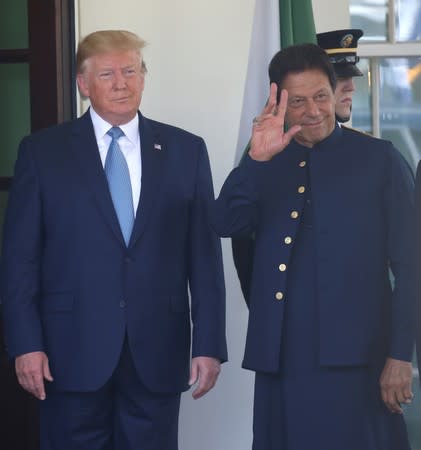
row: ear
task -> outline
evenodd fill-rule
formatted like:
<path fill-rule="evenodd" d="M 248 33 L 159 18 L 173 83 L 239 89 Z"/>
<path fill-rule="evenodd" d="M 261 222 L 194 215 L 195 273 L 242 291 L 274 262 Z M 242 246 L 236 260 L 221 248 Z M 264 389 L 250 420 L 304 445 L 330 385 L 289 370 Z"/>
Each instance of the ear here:
<path fill-rule="evenodd" d="M 80 93 L 83 97 L 89 98 L 89 83 L 87 82 L 86 75 L 84 74 L 77 74 L 77 82 Z"/>

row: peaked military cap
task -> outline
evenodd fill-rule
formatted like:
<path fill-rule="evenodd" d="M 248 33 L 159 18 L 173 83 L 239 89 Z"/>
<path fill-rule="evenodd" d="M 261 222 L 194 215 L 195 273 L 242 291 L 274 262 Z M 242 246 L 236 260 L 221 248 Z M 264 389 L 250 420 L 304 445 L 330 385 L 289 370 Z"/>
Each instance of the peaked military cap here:
<path fill-rule="evenodd" d="M 317 34 L 317 41 L 319 46 L 325 50 L 328 55 L 338 77 L 346 77 L 363 76 L 363 74 L 357 66 L 359 59 L 357 53 L 358 39 L 363 35 L 363 31 L 359 29 L 344 29 L 327 32 Z"/>

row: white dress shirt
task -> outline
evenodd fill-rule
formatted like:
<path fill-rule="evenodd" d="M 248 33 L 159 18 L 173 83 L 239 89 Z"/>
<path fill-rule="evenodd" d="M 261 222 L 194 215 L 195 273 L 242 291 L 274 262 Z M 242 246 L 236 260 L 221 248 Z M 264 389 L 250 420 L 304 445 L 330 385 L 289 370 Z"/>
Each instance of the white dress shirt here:
<path fill-rule="evenodd" d="M 118 141 L 119 146 L 126 160 L 128 166 L 132 190 L 133 205 L 135 217 L 140 197 L 141 181 L 141 150 L 139 130 L 139 119 L 137 114 L 130 122 L 118 127 L 125 133 Z M 90 109 L 90 114 L 103 167 L 105 166 L 105 162 L 109 146 L 112 138 L 107 133 L 112 126 L 98 115 L 91 106 Z"/>

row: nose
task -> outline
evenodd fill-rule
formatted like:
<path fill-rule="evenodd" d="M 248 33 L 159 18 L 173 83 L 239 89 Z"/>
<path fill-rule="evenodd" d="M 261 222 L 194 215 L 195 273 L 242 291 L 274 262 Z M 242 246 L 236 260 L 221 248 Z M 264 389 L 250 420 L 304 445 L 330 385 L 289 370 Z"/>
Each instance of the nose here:
<path fill-rule="evenodd" d="M 351 77 L 347 79 L 346 78 L 344 86 L 344 90 L 348 92 L 352 92 L 355 91 L 355 84 L 352 77 Z"/>
<path fill-rule="evenodd" d="M 126 86 L 126 80 L 124 74 L 120 71 L 115 71 L 113 78 L 113 85 L 114 89 L 124 89 Z"/>
<path fill-rule="evenodd" d="M 313 100 L 315 99 L 309 98 L 306 104 L 306 114 L 309 116 L 317 116 L 319 113 L 319 108 L 317 104 L 318 103 Z"/>

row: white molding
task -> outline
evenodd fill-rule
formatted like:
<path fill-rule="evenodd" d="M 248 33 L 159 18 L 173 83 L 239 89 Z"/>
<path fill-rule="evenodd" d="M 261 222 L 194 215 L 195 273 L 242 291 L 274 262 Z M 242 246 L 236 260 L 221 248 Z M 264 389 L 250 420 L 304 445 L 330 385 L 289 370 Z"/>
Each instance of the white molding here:
<path fill-rule="evenodd" d="M 421 42 L 417 42 L 387 43 L 382 43 L 360 43 L 358 50 L 358 55 L 361 57 L 402 57 L 421 56 Z"/>
<path fill-rule="evenodd" d="M 395 44 L 396 42 L 396 18 L 395 1 L 393 0 L 389 0 L 388 3 L 388 8 L 387 27 L 389 43 L 391 44 Z"/>
<path fill-rule="evenodd" d="M 381 137 L 380 120 L 380 79 L 379 60 L 376 58 L 372 58 L 370 65 L 370 78 L 372 98 L 371 97 L 372 119 L 372 130 L 375 137 Z"/>

